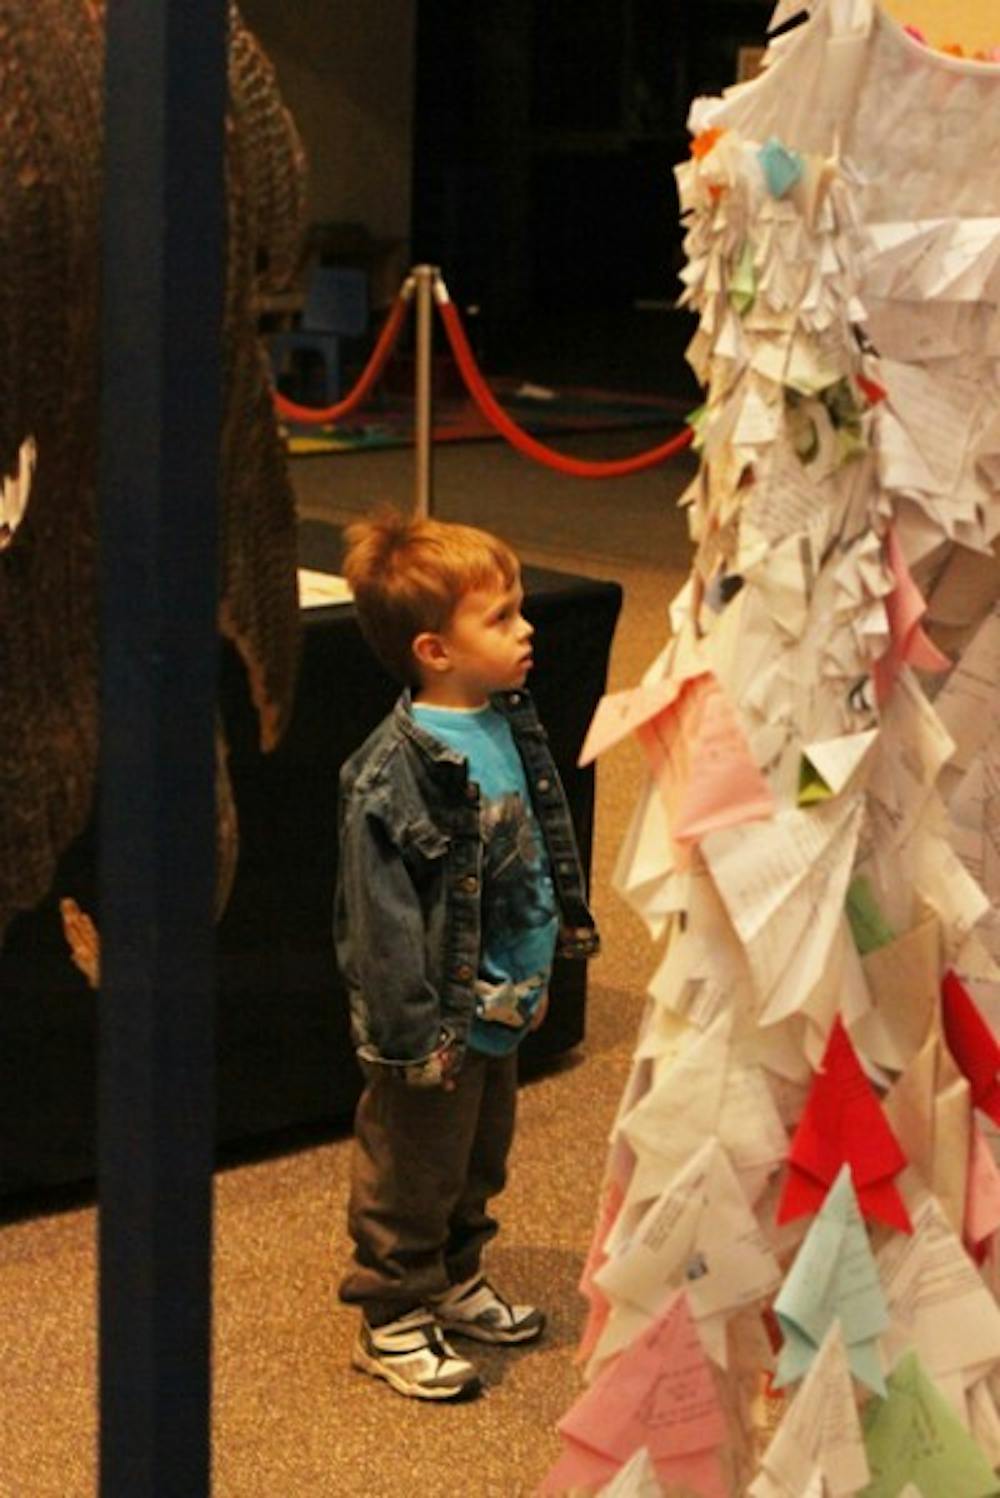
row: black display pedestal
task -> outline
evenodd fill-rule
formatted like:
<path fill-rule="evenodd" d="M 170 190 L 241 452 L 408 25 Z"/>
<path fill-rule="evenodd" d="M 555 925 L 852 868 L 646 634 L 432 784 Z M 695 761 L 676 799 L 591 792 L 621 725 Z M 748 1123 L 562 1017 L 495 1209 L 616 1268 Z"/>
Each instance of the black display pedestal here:
<path fill-rule="evenodd" d="M 361 1082 L 348 1037 L 346 1002 L 333 959 L 330 906 L 336 866 L 336 779 L 341 763 L 392 706 L 398 688 L 374 663 L 360 636 L 351 604 L 304 612 L 301 667 L 293 719 L 279 749 L 262 756 L 242 666 L 231 651 L 222 659 L 221 700 L 231 747 L 230 765 L 240 822 L 240 856 L 233 892 L 218 930 L 217 1135 L 220 1146 L 262 1140 L 302 1126 L 348 1122 Z M 92 828 L 65 855 L 51 901 L 12 924 L 0 960 L 0 1194 L 15 1194 L 89 1179 L 94 1171 L 97 998 L 69 961 L 58 918 L 57 896 L 71 894 L 88 910 L 95 908 Z M 575 759 L 603 687 L 622 592 L 617 584 L 527 568 L 525 612 L 537 629 L 531 687 L 567 790 L 585 864 L 589 867 L 594 799 L 593 769 L 578 770 Z M 584 1035 L 586 964 L 560 962 L 553 980 L 549 1017 L 522 1050 L 527 1071 L 574 1046 Z M 303 565 L 336 571 L 340 538 L 328 526 L 306 524 L 301 547 Z"/>

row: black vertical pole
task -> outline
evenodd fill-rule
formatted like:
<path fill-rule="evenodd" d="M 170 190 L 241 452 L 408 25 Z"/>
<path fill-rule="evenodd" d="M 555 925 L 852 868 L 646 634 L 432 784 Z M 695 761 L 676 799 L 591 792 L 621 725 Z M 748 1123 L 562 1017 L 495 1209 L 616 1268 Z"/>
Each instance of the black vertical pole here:
<path fill-rule="evenodd" d="M 226 79 L 225 0 L 107 0 L 107 36 L 100 543 L 102 671 L 100 801 L 101 1040 L 99 1094 L 100 1467 L 103 1498 L 198 1498 L 210 1485 L 211 1176 L 214 1134 L 212 920 L 214 870 L 213 725 L 216 679 L 217 504 L 224 262 L 223 127 Z"/>

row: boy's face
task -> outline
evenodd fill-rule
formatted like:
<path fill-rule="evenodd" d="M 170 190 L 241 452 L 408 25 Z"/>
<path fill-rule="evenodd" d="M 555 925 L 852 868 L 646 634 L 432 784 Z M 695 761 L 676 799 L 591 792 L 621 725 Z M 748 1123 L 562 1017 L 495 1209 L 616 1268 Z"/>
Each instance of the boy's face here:
<path fill-rule="evenodd" d="M 519 576 L 509 587 L 500 582 L 464 594 L 446 627 L 437 634 L 440 669 L 424 670 L 421 696 L 454 706 L 477 707 L 484 704 L 490 693 L 522 686 L 533 663 L 530 641 L 535 630 L 522 615 L 523 591 Z"/>

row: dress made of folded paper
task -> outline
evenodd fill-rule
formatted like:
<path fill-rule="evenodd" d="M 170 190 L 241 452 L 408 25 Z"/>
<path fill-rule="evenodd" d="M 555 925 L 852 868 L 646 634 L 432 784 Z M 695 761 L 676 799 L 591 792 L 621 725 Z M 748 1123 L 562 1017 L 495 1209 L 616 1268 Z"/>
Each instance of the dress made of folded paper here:
<path fill-rule="evenodd" d="M 692 421 L 699 468 L 682 497 L 694 550 L 690 577 L 669 607 L 670 635 L 638 684 L 598 709 L 586 755 L 634 734 L 648 768 L 613 882 L 664 948 L 651 963 L 649 1001 L 608 1158 L 615 1194 L 589 1280 L 594 1307 L 585 1360 L 594 1395 L 682 1284 L 717 1382 L 736 1468 L 731 1493 L 792 1497 L 834 1492 L 986 1493 L 981 1464 L 1000 1459 L 1000 1351 L 992 1312 L 999 1278 L 1000 1180 L 991 1125 L 1000 1117 L 1000 838 L 1000 66 L 931 52 L 870 0 L 795 0 L 756 80 L 691 105 L 692 156 L 675 173 L 686 236 L 682 302 L 696 318 L 687 356 L 705 392 Z M 917 1403 L 945 1433 L 934 1487 L 908 1448 L 915 1347 L 922 1361 Z M 827 1449 L 847 1453 L 830 1464 L 814 1443 L 827 1390 L 845 1416 Z M 772 1349 L 742 1335 L 762 1315 L 775 1333 Z M 751 1245 L 752 1275 L 726 1247 L 736 1231 Z M 970 1360 L 949 1334 L 949 1315 L 969 1332 Z M 865 1412 L 871 1488 L 856 1426 Z M 774 1158 L 781 1130 L 789 1140 L 783 1171 Z M 599 1430 L 601 1398 L 587 1406 Z"/>

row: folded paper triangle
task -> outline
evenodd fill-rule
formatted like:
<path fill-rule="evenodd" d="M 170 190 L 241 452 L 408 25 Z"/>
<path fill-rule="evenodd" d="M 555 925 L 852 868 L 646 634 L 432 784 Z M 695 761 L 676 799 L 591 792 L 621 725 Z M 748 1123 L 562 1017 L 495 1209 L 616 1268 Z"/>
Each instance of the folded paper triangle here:
<path fill-rule="evenodd" d="M 896 531 L 893 527 L 888 533 L 886 544 L 886 559 L 895 584 L 885 603 L 890 633 L 890 643 L 885 653 L 875 664 L 873 672 L 877 698 L 880 704 L 886 701 L 897 677 L 904 666 L 911 665 L 927 671 L 939 672 L 947 669 L 951 663 L 948 657 L 936 648 L 923 629 L 920 621 L 926 613 L 927 606 L 909 570 Z"/>
<path fill-rule="evenodd" d="M 681 690 L 682 683 L 673 677 L 606 695 L 599 701 L 580 752 L 578 762 L 580 766 L 585 766 L 626 738 L 643 724 L 659 715 L 675 701 Z"/>
<path fill-rule="evenodd" d="M 988 1024 L 956 974 L 949 970 L 942 980 L 942 1011 L 946 1041 L 951 1053 L 970 1083 L 974 1106 L 989 1116 L 995 1123 L 1000 1124 L 1000 1047 Z"/>
<path fill-rule="evenodd" d="M 960 1072 L 938 1030 L 932 1031 L 884 1099 L 884 1112 L 915 1172 L 939 1201 L 953 1229 L 960 1233 L 965 1215 L 972 1115 L 969 1082 Z"/>
<path fill-rule="evenodd" d="M 789 1154 L 789 1169 L 776 1214 L 779 1225 L 818 1210 L 842 1166 L 849 1163 L 861 1213 L 868 1219 L 876 1219 L 905 1232 L 911 1232 L 909 1215 L 893 1180 L 908 1162 L 886 1119 L 873 1088 L 865 1076 L 839 1015 L 832 1026 L 819 1071 L 815 1075 Z"/>
<path fill-rule="evenodd" d="M 875 729 L 812 742 L 803 746 L 800 768 L 799 805 L 805 796 L 808 801 L 827 798 L 831 795 L 840 794 L 851 780 L 855 772 L 871 751 L 877 736 Z"/>
<path fill-rule="evenodd" d="M 981 1378 L 992 1375 L 1000 1363 L 1000 1308 L 989 1285 L 977 1274 L 958 1236 L 953 1232 L 937 1199 L 928 1193 L 913 1206 L 913 1235 L 888 1237 L 878 1250 L 876 1262 L 889 1309 L 889 1324 L 881 1340 L 881 1351 L 889 1367 L 908 1351 L 916 1352 L 928 1374 L 939 1382 L 963 1417 L 967 1412 L 961 1393 Z"/>
<path fill-rule="evenodd" d="M 987 1498 L 999 1489 L 987 1459 L 920 1362 L 916 1352 L 910 1351 L 902 1358 L 888 1379 L 888 1398 L 869 1400 L 862 1414 L 865 1444 L 872 1480 L 864 1490 L 865 1498 L 897 1498 L 910 1484 L 920 1494 L 954 1498 Z"/>
<path fill-rule="evenodd" d="M 687 1485 L 706 1498 L 724 1498 L 728 1490 L 718 1452 L 727 1439 L 727 1428 L 719 1403 L 711 1367 L 703 1349 L 683 1291 L 676 1292 L 660 1316 L 599 1374 L 597 1379 L 558 1423 L 565 1450 L 538 1490 L 545 1495 L 579 1488 L 593 1488 L 609 1481 L 640 1447 L 646 1449 L 661 1481 Z"/>
<path fill-rule="evenodd" d="M 802 1498 L 817 1491 L 816 1477 L 819 1472 L 831 1498 L 846 1498 L 868 1490 L 865 1486 L 870 1473 L 864 1450 L 849 1365 L 839 1322 L 833 1320 L 798 1391 L 786 1410 L 762 1459 L 760 1471 L 747 1490 L 748 1498 Z"/>
<path fill-rule="evenodd" d="M 679 845 L 695 843 L 709 831 L 775 815 L 776 806 L 770 787 L 755 762 L 736 712 L 712 673 L 704 673 L 685 681 L 676 701 L 636 727 L 637 735 L 665 804 L 673 838 Z"/>
<path fill-rule="evenodd" d="M 832 1323 L 839 1320 L 848 1362 L 855 1377 L 881 1395 L 886 1391 L 876 1341 L 889 1325 L 889 1316 L 865 1225 L 860 1213 L 849 1166 L 844 1165 L 803 1242 L 773 1307 L 785 1340 L 778 1363 L 776 1383 L 779 1387 L 802 1377 L 813 1362 Z"/>

